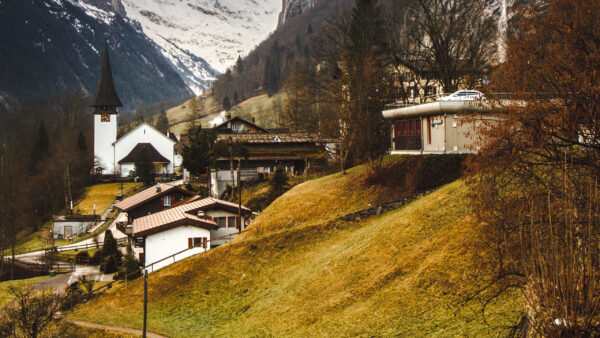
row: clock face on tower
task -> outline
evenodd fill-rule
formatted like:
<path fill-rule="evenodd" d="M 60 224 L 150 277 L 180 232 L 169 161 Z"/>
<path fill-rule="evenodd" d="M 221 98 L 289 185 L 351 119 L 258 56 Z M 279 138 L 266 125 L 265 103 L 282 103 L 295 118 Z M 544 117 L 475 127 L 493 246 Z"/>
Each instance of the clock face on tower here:
<path fill-rule="evenodd" d="M 110 114 L 106 114 L 106 113 L 101 115 L 101 122 L 110 122 Z"/>

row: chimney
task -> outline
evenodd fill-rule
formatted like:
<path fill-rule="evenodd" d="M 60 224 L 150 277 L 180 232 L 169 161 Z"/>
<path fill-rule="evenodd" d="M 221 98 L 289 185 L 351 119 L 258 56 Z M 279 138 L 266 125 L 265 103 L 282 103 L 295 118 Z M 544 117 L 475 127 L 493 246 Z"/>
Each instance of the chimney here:
<path fill-rule="evenodd" d="M 253 115 L 252 119 L 252 123 L 255 123 L 255 118 Z"/>
<path fill-rule="evenodd" d="M 226 120 L 231 120 L 232 117 L 230 113 L 229 112 L 226 116 Z"/>
<path fill-rule="evenodd" d="M 168 130 L 166 136 L 169 137 L 170 137 L 170 133 Z"/>
<path fill-rule="evenodd" d="M 156 186 L 156 191 L 157 193 L 161 192 L 161 187 L 159 182 Z"/>

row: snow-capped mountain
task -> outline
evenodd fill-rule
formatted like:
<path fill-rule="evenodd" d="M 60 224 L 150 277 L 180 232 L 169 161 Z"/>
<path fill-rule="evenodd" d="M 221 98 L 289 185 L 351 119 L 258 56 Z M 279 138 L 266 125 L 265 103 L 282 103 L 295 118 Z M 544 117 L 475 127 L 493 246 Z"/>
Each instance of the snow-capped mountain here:
<path fill-rule="evenodd" d="M 7 106 L 38 96 L 53 95 L 64 91 L 82 88 L 92 95 L 96 90 L 102 57 L 102 49 L 106 38 L 110 49 L 115 84 L 126 109 L 135 109 L 158 102 L 188 98 L 192 93 L 181 77 L 159 51 L 154 42 L 141 32 L 141 27 L 123 16 L 123 8 L 119 7 L 119 0 L 0 0 L 0 39 L 6 47 L 0 49 L 0 104 Z"/>
<path fill-rule="evenodd" d="M 281 0 L 121 0 L 124 5 L 128 17 L 140 22 L 145 33 L 156 43 L 160 46 L 164 55 L 171 60 L 179 60 L 180 67 L 187 67 L 190 73 L 186 81 L 195 92 L 198 86 L 190 85 L 190 79 L 194 76 L 203 78 L 192 65 L 194 57 L 200 57 L 204 59 L 213 67 L 220 72 L 224 72 L 228 67 L 232 66 L 239 55 L 245 55 L 277 27 L 278 17 L 281 7 Z"/>

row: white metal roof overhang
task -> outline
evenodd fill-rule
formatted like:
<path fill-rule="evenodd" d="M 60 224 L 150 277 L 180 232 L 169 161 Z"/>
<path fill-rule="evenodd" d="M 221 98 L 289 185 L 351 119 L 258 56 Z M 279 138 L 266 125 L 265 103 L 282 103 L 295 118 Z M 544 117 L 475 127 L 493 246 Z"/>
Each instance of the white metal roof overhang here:
<path fill-rule="evenodd" d="M 421 116 L 440 115 L 446 113 L 483 113 L 490 112 L 492 109 L 491 105 L 486 101 L 443 101 L 439 102 L 434 102 L 388 110 L 384 110 L 382 114 L 385 119 L 397 119 Z"/>

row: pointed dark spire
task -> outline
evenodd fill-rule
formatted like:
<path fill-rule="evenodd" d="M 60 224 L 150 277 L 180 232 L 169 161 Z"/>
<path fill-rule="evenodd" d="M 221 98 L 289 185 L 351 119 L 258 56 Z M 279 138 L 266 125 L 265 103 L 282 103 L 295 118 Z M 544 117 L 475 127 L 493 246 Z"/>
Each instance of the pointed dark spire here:
<path fill-rule="evenodd" d="M 89 106 L 92 107 L 96 107 L 97 111 L 116 111 L 116 108 L 123 106 L 114 87 L 107 42 L 105 40 L 104 53 L 100 77 L 95 95 L 92 100 Z"/>

